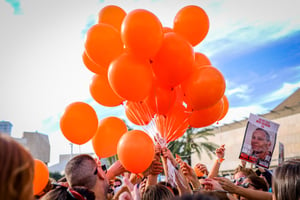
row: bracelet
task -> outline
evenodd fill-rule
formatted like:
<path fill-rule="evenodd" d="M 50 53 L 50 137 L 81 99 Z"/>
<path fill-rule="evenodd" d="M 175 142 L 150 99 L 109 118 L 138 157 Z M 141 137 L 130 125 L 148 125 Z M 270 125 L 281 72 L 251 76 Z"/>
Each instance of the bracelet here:
<path fill-rule="evenodd" d="M 217 161 L 220 165 L 225 159 L 223 158 L 218 158 Z"/>

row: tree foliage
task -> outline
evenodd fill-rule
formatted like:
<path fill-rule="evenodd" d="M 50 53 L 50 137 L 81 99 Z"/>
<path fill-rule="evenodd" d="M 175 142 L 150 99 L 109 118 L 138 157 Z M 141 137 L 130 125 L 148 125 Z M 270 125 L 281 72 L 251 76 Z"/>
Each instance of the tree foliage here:
<path fill-rule="evenodd" d="M 219 147 L 217 144 L 208 141 L 208 137 L 210 136 L 214 136 L 214 133 L 212 133 L 211 129 L 197 129 L 190 127 L 185 133 L 183 136 L 178 139 L 174 141 L 169 143 L 169 148 L 174 155 L 177 154 L 184 160 L 188 162 L 191 166 L 191 156 L 193 153 L 197 153 L 197 155 L 201 160 L 201 155 L 202 153 L 206 153 L 211 159 L 213 155 L 215 150 Z M 196 143 L 196 139 L 198 140 Z"/>

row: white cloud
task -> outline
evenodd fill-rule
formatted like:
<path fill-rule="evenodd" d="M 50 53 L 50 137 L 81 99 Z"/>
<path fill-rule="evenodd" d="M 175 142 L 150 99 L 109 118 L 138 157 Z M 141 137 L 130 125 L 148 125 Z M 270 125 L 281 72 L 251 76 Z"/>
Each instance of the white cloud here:
<path fill-rule="evenodd" d="M 249 89 L 248 85 L 242 84 L 244 85 L 237 86 L 239 87 L 235 87 L 232 89 L 227 89 L 226 94 L 228 97 L 231 96 L 235 95 L 236 96 L 241 99 L 248 100 L 249 98 L 249 94 L 248 96 L 249 90 Z"/>
<path fill-rule="evenodd" d="M 219 123 L 219 125 L 227 124 L 242 120 L 249 117 L 250 113 L 257 114 L 263 114 L 269 111 L 263 106 L 255 104 L 256 105 L 251 105 L 236 107 L 229 107 L 229 109 L 227 114 Z"/>
<path fill-rule="evenodd" d="M 56 155 L 69 149 L 68 143 L 58 129 L 52 133 L 47 131 L 52 129 L 50 125 L 58 121 L 60 115 L 68 104 L 74 101 L 83 101 L 91 97 L 88 88 L 92 74 L 82 65 L 81 56 L 83 49 L 83 43 L 82 32 L 86 27 L 89 20 L 96 16 L 102 7 L 111 3 L 107 1 L 100 4 L 98 0 L 66 0 L 62 1 L 56 0 L 27 0 L 21 2 L 22 15 L 13 15 L 13 8 L 4 1 L 0 1 L 0 24 L 1 28 L 0 39 L 0 50 L 1 54 L 0 65 L 0 91 L 1 95 L 0 114 L 0 120 L 10 120 L 13 124 L 13 135 L 20 136 L 23 131 L 31 131 L 40 130 L 50 136 L 51 144 L 55 141 L 62 141 L 61 145 L 53 147 L 51 153 Z M 161 21 L 164 26 L 172 26 L 173 20 L 177 12 L 185 5 L 194 4 L 203 7 L 210 19 L 210 30 L 208 35 L 198 47 L 211 54 L 226 49 L 233 49 L 249 43 L 255 45 L 269 39 L 274 39 L 290 32 L 300 29 L 300 24 L 298 14 L 299 0 L 277 1 L 244 1 L 240 3 L 234 0 L 219 1 L 177 0 L 155 1 L 147 0 L 119 0 L 113 2 L 128 12 L 137 8 L 142 8 L 152 11 Z M 250 111 L 262 111 L 260 106 L 231 108 L 224 120 L 230 116 L 243 116 L 248 117 Z M 229 87 L 227 95 L 236 95 L 240 98 L 244 99 L 248 98 L 249 86 L 243 84 L 237 88 Z M 110 113 L 115 114 L 119 111 L 103 111 L 98 109 L 100 119 Z M 99 108 L 92 103 L 95 110 Z M 216 40 L 221 41 L 216 45 Z"/>
<path fill-rule="evenodd" d="M 296 0 L 278 1 L 273 1 L 269 0 L 261 1 L 257 0 L 237 2 L 236 0 L 226 0 L 222 1 L 211 1 L 210 5 L 205 8 L 210 18 L 210 29 L 207 36 L 198 48 L 209 56 L 221 51 L 229 50 L 233 53 L 238 53 L 242 47 L 247 45 L 248 51 L 251 46 L 254 48 L 266 42 L 266 41 L 275 40 L 283 36 L 298 30 L 300 30 L 300 22 L 299 13 L 300 1 Z M 217 39 L 222 43 L 214 43 Z M 226 40 L 225 45 L 220 41 Z"/>
<path fill-rule="evenodd" d="M 273 102 L 274 101 L 283 99 L 289 96 L 298 89 L 300 88 L 300 80 L 299 82 L 293 83 L 283 83 L 283 84 L 281 88 L 266 95 L 261 102 L 262 104 L 267 103 Z"/>

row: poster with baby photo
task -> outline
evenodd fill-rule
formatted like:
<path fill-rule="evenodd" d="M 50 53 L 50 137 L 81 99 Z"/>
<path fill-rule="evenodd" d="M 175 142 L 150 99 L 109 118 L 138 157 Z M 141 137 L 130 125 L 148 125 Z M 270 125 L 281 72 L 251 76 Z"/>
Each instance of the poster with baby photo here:
<path fill-rule="evenodd" d="M 249 119 L 247 125 L 243 141 L 239 158 L 246 161 L 254 164 L 259 167 L 262 167 L 267 169 L 269 168 L 273 153 L 276 142 L 277 135 L 279 124 L 269 120 L 257 115 L 250 113 Z"/>

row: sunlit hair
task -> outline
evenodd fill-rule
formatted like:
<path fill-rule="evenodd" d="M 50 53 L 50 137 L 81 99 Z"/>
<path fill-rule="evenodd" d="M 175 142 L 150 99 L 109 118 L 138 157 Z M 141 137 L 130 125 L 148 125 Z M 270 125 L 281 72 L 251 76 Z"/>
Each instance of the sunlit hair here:
<path fill-rule="evenodd" d="M 250 168 L 248 168 L 244 167 L 240 165 L 234 170 L 234 174 L 238 174 L 236 173 L 241 172 L 246 176 L 253 175 L 256 175 L 254 171 Z"/>
<path fill-rule="evenodd" d="M 278 166 L 275 170 L 273 181 L 273 190 L 275 194 L 276 199 L 279 200 L 299 200 L 300 198 L 300 159 L 292 159 L 294 160 L 289 160 L 284 162 L 281 166 Z"/>
<path fill-rule="evenodd" d="M 67 164 L 65 168 L 65 175 L 67 180 L 70 187 L 79 186 L 84 186 L 88 188 L 88 189 L 92 189 L 95 185 L 97 180 L 97 176 L 94 173 L 97 167 L 97 165 L 94 159 L 94 158 L 87 154 L 82 154 L 72 158 Z"/>
<path fill-rule="evenodd" d="M 33 187 L 34 165 L 34 161 L 30 153 L 24 147 L 9 136 L 4 134 L 0 133 L 0 193 L 0 199 L 7 200 L 33 200 Z"/>
<path fill-rule="evenodd" d="M 143 192 L 142 200 L 152 200 L 156 199 L 163 200 L 168 200 L 173 198 L 174 196 L 174 195 L 166 186 L 158 184 L 154 185 L 149 185 L 146 189 L 144 193 Z"/>

